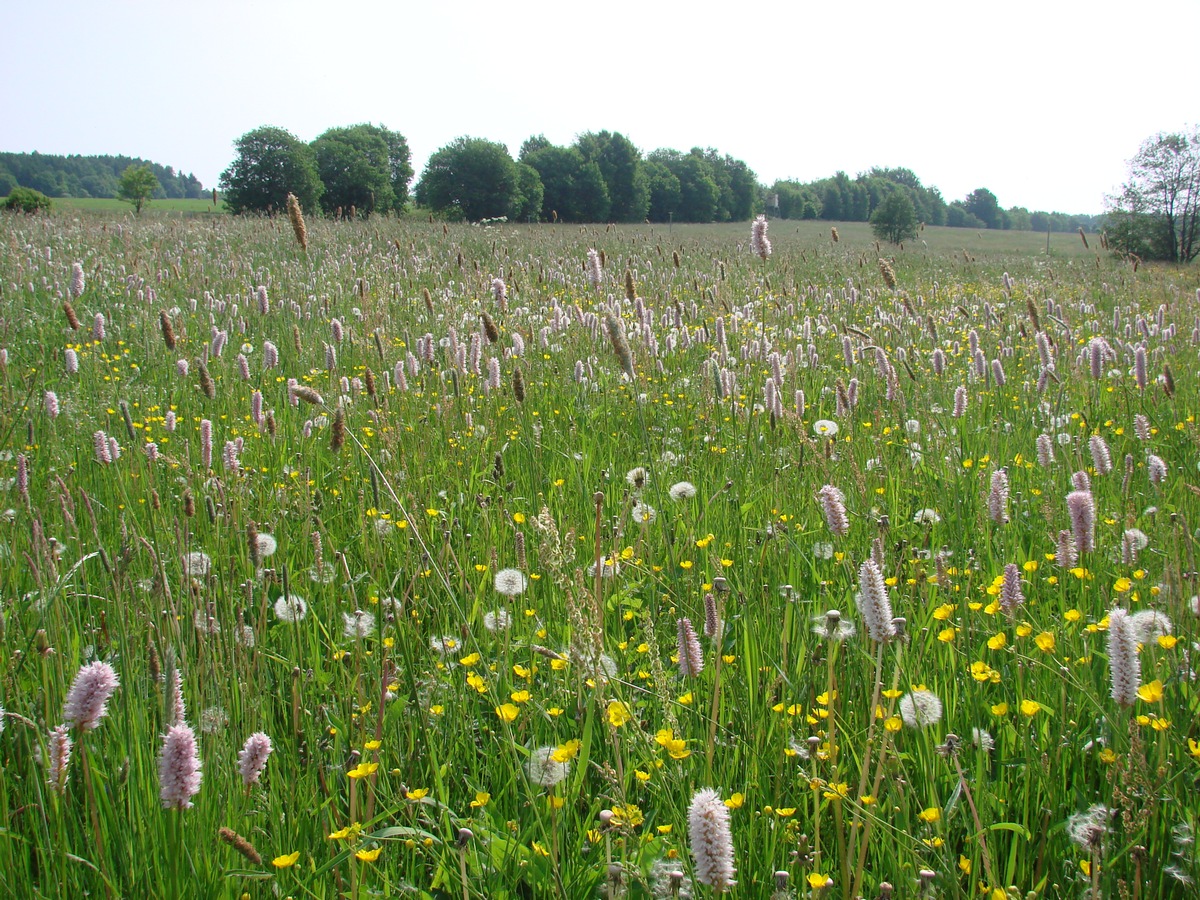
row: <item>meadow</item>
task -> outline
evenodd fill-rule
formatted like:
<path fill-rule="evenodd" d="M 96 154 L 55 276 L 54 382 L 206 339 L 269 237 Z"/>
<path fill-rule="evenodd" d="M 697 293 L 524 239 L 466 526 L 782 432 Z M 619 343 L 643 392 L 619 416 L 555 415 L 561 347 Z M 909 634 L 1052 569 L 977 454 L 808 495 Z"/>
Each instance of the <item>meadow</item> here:
<path fill-rule="evenodd" d="M 750 226 L 472 226 L 410 221 L 306 222 L 304 250 L 287 219 L 120 217 L 70 210 L 43 217 L 0 216 L 0 489 L 0 895 L 18 897 L 571 898 L 1194 897 L 1200 756 L 1196 679 L 1200 308 L 1198 270 L 1130 266 L 1069 235 L 992 235 L 931 228 L 903 249 L 876 245 L 865 227 L 776 222 L 752 254 Z"/>
<path fill-rule="evenodd" d="M 219 199 L 216 209 L 210 200 L 206 199 L 158 199 L 149 201 L 143 211 L 143 215 L 160 216 L 165 214 L 210 215 L 218 214 L 224 212 L 224 201 Z M 126 201 L 114 198 L 52 198 L 53 208 L 65 214 L 76 211 L 95 213 L 126 213 L 133 216 L 133 206 Z"/>

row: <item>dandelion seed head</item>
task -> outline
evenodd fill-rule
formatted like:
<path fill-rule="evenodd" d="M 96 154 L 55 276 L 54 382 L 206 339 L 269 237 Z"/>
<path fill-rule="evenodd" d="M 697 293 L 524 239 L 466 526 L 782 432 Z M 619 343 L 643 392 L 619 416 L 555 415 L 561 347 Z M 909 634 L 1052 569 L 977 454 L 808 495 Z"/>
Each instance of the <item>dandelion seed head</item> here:
<path fill-rule="evenodd" d="M 511 568 L 498 570 L 495 576 L 494 581 L 495 590 L 502 595 L 513 597 L 523 592 L 527 585 L 527 578 L 519 569 Z"/>
<path fill-rule="evenodd" d="M 905 725 L 911 728 L 924 728 L 936 724 L 941 720 L 943 713 L 943 704 L 939 697 L 931 691 L 925 690 L 915 690 L 905 695 L 900 699 L 899 706 L 900 715 Z"/>
<path fill-rule="evenodd" d="M 553 746 L 544 746 L 536 749 L 530 754 L 525 766 L 525 771 L 530 782 L 541 787 L 551 787 L 565 780 L 570 773 L 571 766 L 569 761 L 560 761 L 556 759 L 557 747 Z"/>
<path fill-rule="evenodd" d="M 669 489 L 668 494 L 673 501 L 678 502 L 696 497 L 697 491 L 695 485 L 687 481 L 681 481 L 673 484 Z"/>
<path fill-rule="evenodd" d="M 282 595 L 275 601 L 273 608 L 276 618 L 280 621 L 290 623 L 300 622 L 306 617 L 308 609 L 307 603 L 303 597 L 294 593 Z"/>

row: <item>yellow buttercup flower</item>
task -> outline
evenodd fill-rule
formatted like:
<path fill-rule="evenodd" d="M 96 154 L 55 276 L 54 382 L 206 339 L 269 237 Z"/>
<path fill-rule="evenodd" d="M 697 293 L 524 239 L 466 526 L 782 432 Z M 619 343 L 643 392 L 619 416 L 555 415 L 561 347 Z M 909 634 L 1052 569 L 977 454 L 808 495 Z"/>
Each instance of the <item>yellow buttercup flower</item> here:
<path fill-rule="evenodd" d="M 606 712 L 609 723 L 614 727 L 620 727 L 628 722 L 632 718 L 632 714 L 626 705 L 622 701 L 614 700 L 608 704 Z"/>
<path fill-rule="evenodd" d="M 296 864 L 300 856 L 300 852 L 296 851 L 290 854 L 286 854 L 275 857 L 272 861 L 273 866 L 280 869 L 290 867 Z"/>

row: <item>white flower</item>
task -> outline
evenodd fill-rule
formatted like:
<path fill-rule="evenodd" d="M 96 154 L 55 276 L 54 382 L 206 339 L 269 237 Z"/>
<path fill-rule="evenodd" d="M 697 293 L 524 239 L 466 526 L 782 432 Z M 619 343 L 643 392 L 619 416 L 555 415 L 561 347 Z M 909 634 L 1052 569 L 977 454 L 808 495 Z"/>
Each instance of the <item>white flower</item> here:
<path fill-rule="evenodd" d="M 369 612 L 356 609 L 354 613 L 343 612 L 344 628 L 345 637 L 360 639 L 367 637 L 375 630 L 375 616 Z"/>
<path fill-rule="evenodd" d="M 935 724 L 941 720 L 943 713 L 942 701 L 932 692 L 925 690 L 918 690 L 910 693 L 901 698 L 899 705 L 900 714 L 904 724 L 911 728 L 922 728 Z"/>
<path fill-rule="evenodd" d="M 527 585 L 527 578 L 520 570 L 513 568 L 505 568 L 496 573 L 494 581 L 495 590 L 499 593 L 510 597 L 515 596 L 523 592 Z"/>
<path fill-rule="evenodd" d="M 635 522 L 642 525 L 648 525 L 653 523 L 657 517 L 657 511 L 652 507 L 638 500 L 634 505 L 632 509 L 632 517 Z"/>
<path fill-rule="evenodd" d="M 302 621 L 307 614 L 307 604 L 303 597 L 296 594 L 280 595 L 273 607 L 276 618 L 280 621 L 291 623 Z"/>
<path fill-rule="evenodd" d="M 492 633 L 502 632 L 508 629 L 511 624 L 511 617 L 507 610 L 502 609 L 498 609 L 486 613 L 483 618 L 483 624 L 486 630 Z"/>
<path fill-rule="evenodd" d="M 461 644 L 459 640 L 452 636 L 435 636 L 430 639 L 430 647 L 436 653 L 443 656 L 450 654 L 459 652 L 461 648 Z"/>
<path fill-rule="evenodd" d="M 608 578 L 620 574 L 621 568 L 620 564 L 615 558 L 611 558 L 607 556 L 600 557 L 601 578 Z M 594 562 L 588 566 L 587 573 L 588 577 L 594 577 L 596 573 L 596 565 Z"/>
<path fill-rule="evenodd" d="M 645 486 L 648 476 L 647 470 L 643 467 L 635 467 L 627 472 L 625 478 L 626 482 L 635 490 L 641 491 Z"/>
<path fill-rule="evenodd" d="M 258 553 L 259 559 L 264 559 L 272 555 L 276 552 L 278 545 L 277 541 L 272 534 L 263 532 L 258 534 L 257 539 Z"/>
<path fill-rule="evenodd" d="M 1172 624 L 1168 616 L 1155 610 L 1145 609 L 1129 615 L 1127 620 L 1128 624 L 1133 630 L 1136 639 L 1139 643 L 1148 644 L 1172 633 Z"/>
<path fill-rule="evenodd" d="M 920 424 L 918 420 L 914 419 L 910 419 L 905 422 L 905 429 L 909 435 L 917 435 L 920 431 Z"/>
<path fill-rule="evenodd" d="M 553 746 L 545 746 L 536 749 L 531 753 L 525 767 L 528 778 L 533 784 L 543 787 L 550 787 L 559 783 L 567 778 L 570 772 L 570 761 L 560 761 L 555 758 L 558 752 L 557 748 Z"/>
<path fill-rule="evenodd" d="M 930 508 L 926 508 L 917 511 L 913 520 L 915 524 L 938 524 L 942 519 L 935 509 Z"/>
<path fill-rule="evenodd" d="M 668 493 L 671 499 L 677 502 L 695 497 L 697 493 L 695 485 L 687 481 L 681 481 L 672 485 L 669 489 Z"/>
<path fill-rule="evenodd" d="M 184 564 L 185 572 L 189 577 L 200 578 L 205 577 L 210 573 L 212 564 L 211 559 L 207 554 L 198 551 L 194 551 L 187 554 L 184 558 Z"/>
<path fill-rule="evenodd" d="M 836 422 L 829 420 L 822 419 L 813 422 L 813 432 L 819 436 L 833 437 L 839 432 L 839 427 Z"/>
<path fill-rule="evenodd" d="M 834 551 L 833 543 L 828 542 L 818 542 L 813 545 L 813 555 L 815 559 L 828 560 L 832 558 Z"/>

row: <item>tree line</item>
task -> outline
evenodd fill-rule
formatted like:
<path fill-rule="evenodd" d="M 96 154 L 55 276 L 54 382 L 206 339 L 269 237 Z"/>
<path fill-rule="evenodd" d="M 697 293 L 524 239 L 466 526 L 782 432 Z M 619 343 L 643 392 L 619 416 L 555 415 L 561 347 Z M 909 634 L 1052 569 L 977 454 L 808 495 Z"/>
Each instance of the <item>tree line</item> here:
<path fill-rule="evenodd" d="M 136 158 L 118 155 L 64 155 L 34 153 L 0 153 L 0 196 L 7 196 L 17 187 L 32 189 L 49 197 L 118 198 L 122 173 L 132 166 L 147 166 L 156 178 L 159 186 L 152 199 L 197 199 L 205 196 L 203 185 L 193 174 L 178 172 L 172 167 Z"/>
<path fill-rule="evenodd" d="M 527 139 L 515 160 L 505 145 L 480 138 L 461 137 L 433 153 L 411 196 L 419 205 L 446 217 L 473 221 L 502 218 L 533 222 L 740 222 L 762 212 L 781 218 L 871 222 L 881 238 L 900 241 L 912 236 L 919 223 L 983 229 L 1104 232 L 1104 244 L 1112 251 L 1140 258 L 1188 262 L 1200 254 L 1200 130 L 1153 136 L 1130 162 L 1130 177 L 1119 193 L 1106 199 L 1106 215 L 1078 215 L 1002 207 L 990 189 L 980 187 L 962 199 L 947 202 L 936 187 L 925 186 L 909 168 L 874 168 L 851 179 L 844 171 L 812 182 L 780 180 L 765 188 L 746 164 L 712 148 L 659 149 L 645 155 L 620 132 L 586 132 L 568 146 L 554 145 L 541 134 Z M 289 192 L 308 210 L 338 216 L 400 213 L 408 207 L 414 170 L 405 137 L 379 124 L 330 128 L 309 144 L 280 128 L 263 125 L 236 140 L 236 157 L 219 179 L 229 211 L 271 213 L 285 210 Z M 120 197 L 141 206 L 149 199 L 205 197 L 200 181 L 171 167 L 124 156 L 63 156 L 35 153 L 0 153 L 0 198 L 22 189 L 31 196 L 9 208 L 38 209 L 36 191 L 50 197 Z"/>
<path fill-rule="evenodd" d="M 557 146 L 540 134 L 525 141 L 516 160 L 505 145 L 479 138 L 462 137 L 434 152 L 412 194 L 418 204 L 446 217 L 473 220 L 504 218 L 521 221 L 612 222 L 668 221 L 701 222 L 741 221 L 761 206 L 761 191 L 753 171 L 744 163 L 714 149 L 694 148 L 687 153 L 666 149 L 644 156 L 627 137 L 617 132 L 601 131 L 582 134 L 571 146 Z M 228 207 L 235 212 L 269 212 L 282 210 L 290 192 L 308 209 L 319 208 L 327 214 L 360 215 L 402 210 L 408 199 L 408 183 L 414 175 L 405 138 L 381 126 L 366 124 L 330 129 L 308 145 L 283 129 L 265 125 L 238 138 L 235 159 L 219 181 Z"/>
<path fill-rule="evenodd" d="M 869 221 L 890 195 L 899 192 L 911 202 L 918 221 L 928 225 L 1006 230 L 1072 232 L 1082 228 L 1087 232 L 1098 232 L 1104 217 L 1097 215 L 1073 215 L 1056 212 L 1031 211 L 1023 207 L 1002 208 L 996 196 L 986 188 L 978 188 L 961 200 L 947 202 L 936 187 L 922 185 L 920 179 L 909 169 L 876 167 L 852 179 L 841 170 L 831 177 L 811 182 L 777 180 L 766 192 L 766 211 L 781 218 L 838 221 Z"/>

